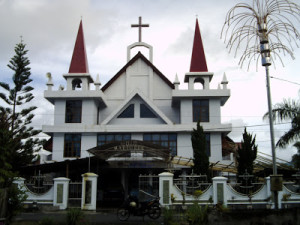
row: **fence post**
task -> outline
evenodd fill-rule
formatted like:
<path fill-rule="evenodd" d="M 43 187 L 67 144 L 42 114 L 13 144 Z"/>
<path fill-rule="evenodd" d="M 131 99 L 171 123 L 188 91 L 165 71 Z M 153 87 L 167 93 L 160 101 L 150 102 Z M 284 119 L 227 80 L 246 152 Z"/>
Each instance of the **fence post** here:
<path fill-rule="evenodd" d="M 168 172 L 164 172 L 159 174 L 159 190 L 160 204 L 163 206 L 169 205 L 170 203 L 170 191 L 172 186 L 173 188 L 173 180 L 174 174 Z"/>
<path fill-rule="evenodd" d="M 25 187 L 25 178 L 20 177 L 16 177 L 13 181 L 14 184 L 17 184 L 19 190 L 25 191 L 26 190 Z"/>
<path fill-rule="evenodd" d="M 82 184 L 82 194 L 81 209 L 86 210 L 91 210 L 95 211 L 96 209 L 97 191 L 97 181 L 98 175 L 93 173 L 86 173 L 81 176 L 83 177 Z"/>
<path fill-rule="evenodd" d="M 69 183 L 70 179 L 62 177 L 58 177 L 60 178 L 55 178 L 53 179 L 54 183 L 54 191 L 53 206 L 58 206 L 60 210 L 65 210 L 68 206 L 69 187 Z"/>
<path fill-rule="evenodd" d="M 224 205 L 227 206 L 227 187 L 226 189 L 227 181 L 228 179 L 224 177 L 215 177 L 211 180 L 213 180 L 213 202 L 214 204 L 218 204 L 219 203 Z"/>

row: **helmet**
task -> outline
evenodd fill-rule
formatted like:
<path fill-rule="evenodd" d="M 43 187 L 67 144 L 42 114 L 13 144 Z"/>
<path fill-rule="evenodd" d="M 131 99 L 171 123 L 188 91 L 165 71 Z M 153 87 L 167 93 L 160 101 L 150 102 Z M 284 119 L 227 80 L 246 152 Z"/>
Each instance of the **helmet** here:
<path fill-rule="evenodd" d="M 131 203 L 130 201 L 130 206 L 132 207 L 136 207 L 136 202 L 132 201 Z"/>

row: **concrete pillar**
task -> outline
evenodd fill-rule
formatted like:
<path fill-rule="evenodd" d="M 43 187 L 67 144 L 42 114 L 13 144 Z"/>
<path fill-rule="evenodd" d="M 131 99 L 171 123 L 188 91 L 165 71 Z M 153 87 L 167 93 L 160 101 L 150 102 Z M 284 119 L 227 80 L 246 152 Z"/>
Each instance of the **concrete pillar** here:
<path fill-rule="evenodd" d="M 69 183 L 70 179 L 64 177 L 61 177 L 53 179 L 54 183 L 54 191 L 53 206 L 59 206 L 60 211 L 61 210 L 63 210 L 67 209 L 68 205 L 69 189 Z"/>
<path fill-rule="evenodd" d="M 82 181 L 82 194 L 81 209 L 86 210 L 90 210 L 95 211 L 96 209 L 97 191 L 97 181 L 98 175 L 93 173 L 86 173 L 82 175 L 83 180 Z"/>
<path fill-rule="evenodd" d="M 173 180 L 174 174 L 168 172 L 164 172 L 159 174 L 159 191 L 160 203 L 163 207 L 164 206 L 171 204 L 170 199 L 171 191 L 171 187 L 173 187 Z"/>
<path fill-rule="evenodd" d="M 20 177 L 16 177 L 15 179 L 14 177 L 13 183 L 16 184 L 17 184 L 19 190 L 23 191 L 27 191 L 27 188 L 25 186 L 25 180 L 27 179 Z"/>
<path fill-rule="evenodd" d="M 128 193 L 129 189 L 128 191 L 128 178 L 127 173 L 128 175 L 127 171 L 123 170 L 121 172 L 121 183 L 124 189 L 124 195 L 127 196 L 131 193 Z"/>
<path fill-rule="evenodd" d="M 227 181 L 228 179 L 224 177 L 215 177 L 211 180 L 213 180 L 213 203 L 216 204 L 220 203 L 226 206 L 227 206 L 227 187 L 226 189 Z"/>

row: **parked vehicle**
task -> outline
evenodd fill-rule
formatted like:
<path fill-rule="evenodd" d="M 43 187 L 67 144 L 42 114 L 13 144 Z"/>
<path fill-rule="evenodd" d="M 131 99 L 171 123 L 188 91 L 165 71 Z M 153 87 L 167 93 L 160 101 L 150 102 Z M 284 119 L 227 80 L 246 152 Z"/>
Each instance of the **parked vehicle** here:
<path fill-rule="evenodd" d="M 129 215 L 138 216 L 143 216 L 147 215 L 152 219 L 157 219 L 160 217 L 161 213 L 161 209 L 159 203 L 159 197 L 157 197 L 151 200 L 144 202 L 139 202 L 137 198 L 133 196 L 129 196 L 124 202 L 122 206 L 118 209 L 117 214 L 118 217 L 120 221 L 126 221 L 131 216 Z"/>

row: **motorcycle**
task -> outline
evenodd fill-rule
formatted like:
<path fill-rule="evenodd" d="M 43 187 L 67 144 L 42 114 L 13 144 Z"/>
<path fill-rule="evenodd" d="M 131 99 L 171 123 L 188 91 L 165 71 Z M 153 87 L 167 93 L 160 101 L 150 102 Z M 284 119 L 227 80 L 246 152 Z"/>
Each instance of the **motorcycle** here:
<path fill-rule="evenodd" d="M 120 221 L 126 221 L 131 216 L 129 215 L 138 216 L 143 216 L 147 215 L 152 219 L 157 219 L 160 217 L 161 213 L 161 209 L 159 203 L 159 197 L 155 197 L 154 199 L 144 202 L 139 202 L 137 198 L 132 196 L 129 196 L 124 202 L 122 206 L 118 209 L 117 214 L 118 217 Z"/>

